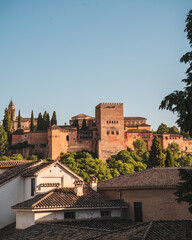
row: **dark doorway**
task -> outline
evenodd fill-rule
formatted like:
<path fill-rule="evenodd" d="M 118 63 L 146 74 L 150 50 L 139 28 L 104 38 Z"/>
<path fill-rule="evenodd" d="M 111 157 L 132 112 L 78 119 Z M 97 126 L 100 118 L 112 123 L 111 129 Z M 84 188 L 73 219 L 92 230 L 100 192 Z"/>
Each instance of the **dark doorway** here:
<path fill-rule="evenodd" d="M 142 202 L 134 202 L 134 207 L 135 221 L 138 222 L 142 222 L 143 221 L 142 208 Z"/>

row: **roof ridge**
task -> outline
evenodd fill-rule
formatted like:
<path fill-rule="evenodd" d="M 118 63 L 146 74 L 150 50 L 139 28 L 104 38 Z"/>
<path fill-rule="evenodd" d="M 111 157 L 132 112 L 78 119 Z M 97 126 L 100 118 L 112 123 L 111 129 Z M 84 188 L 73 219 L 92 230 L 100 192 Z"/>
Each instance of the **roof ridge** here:
<path fill-rule="evenodd" d="M 48 197 L 52 194 L 53 194 L 55 189 L 54 190 L 50 190 L 50 192 L 47 192 L 46 195 L 33 204 L 32 205 L 32 206 L 30 207 L 35 208 L 35 206 Z M 37 195 L 36 194 L 36 196 L 37 196 Z"/>
<path fill-rule="evenodd" d="M 149 226 L 148 226 L 146 231 L 142 239 L 143 240 L 147 239 L 147 237 L 149 233 L 150 229 L 151 230 L 153 223 L 153 221 L 150 221 Z"/>

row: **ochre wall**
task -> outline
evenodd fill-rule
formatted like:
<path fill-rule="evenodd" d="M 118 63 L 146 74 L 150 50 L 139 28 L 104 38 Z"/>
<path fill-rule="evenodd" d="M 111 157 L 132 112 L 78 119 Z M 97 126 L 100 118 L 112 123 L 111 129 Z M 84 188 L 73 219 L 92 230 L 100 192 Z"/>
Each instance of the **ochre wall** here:
<path fill-rule="evenodd" d="M 100 104 L 96 106 L 96 126 L 98 130 L 98 151 L 97 153 L 100 159 L 105 160 L 113 154 L 117 154 L 121 150 L 125 149 L 124 142 L 124 121 L 123 108 L 123 104 Z"/>
<path fill-rule="evenodd" d="M 189 213 L 188 208 L 189 204 L 185 203 L 180 204 L 175 201 L 175 197 L 174 193 L 177 189 L 138 189 L 132 190 L 129 189 L 125 190 L 121 190 L 122 199 L 126 202 L 130 204 L 128 215 L 128 218 L 134 221 L 134 202 L 142 202 L 143 221 L 146 222 L 152 220 L 192 220 L 192 215 Z M 109 190 L 107 191 L 103 191 L 105 196 L 109 199 L 119 199 L 119 195 L 120 195 L 118 191 Z"/>

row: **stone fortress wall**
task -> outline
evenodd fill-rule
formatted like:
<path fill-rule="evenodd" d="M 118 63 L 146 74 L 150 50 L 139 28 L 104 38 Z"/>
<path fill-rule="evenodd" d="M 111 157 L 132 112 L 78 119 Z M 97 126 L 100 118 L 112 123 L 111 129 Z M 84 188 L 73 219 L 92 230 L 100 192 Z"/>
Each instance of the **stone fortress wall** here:
<path fill-rule="evenodd" d="M 24 141 L 33 146 L 30 150 L 24 149 L 17 150 L 17 153 L 21 153 L 26 157 L 32 153 L 36 153 L 39 152 L 44 154 L 44 157 L 51 158 L 57 161 L 60 157 L 60 153 L 75 152 L 86 150 L 97 154 L 99 159 L 104 161 L 112 155 L 117 153 L 122 150 L 126 150 L 128 148 L 134 150 L 133 145 L 134 141 L 139 138 L 145 141 L 147 145 L 147 149 L 150 150 L 152 144 L 153 136 L 150 125 L 148 125 L 146 121 L 148 119 L 141 117 L 124 117 L 123 108 L 123 103 L 100 103 L 95 108 L 95 118 L 84 114 L 82 114 L 72 117 L 68 126 L 58 126 L 54 125 L 47 130 L 49 131 L 42 131 L 28 132 L 24 129 L 20 129 L 13 133 L 12 138 L 12 143 L 13 145 L 24 142 Z M 192 154 L 192 140 L 183 139 L 183 135 L 167 134 L 159 135 L 163 149 L 166 149 L 170 143 L 175 142 L 179 144 L 181 150 Z M 86 122 L 86 129 L 82 128 L 84 118 Z M 78 122 L 78 127 L 73 125 L 75 121 Z"/>

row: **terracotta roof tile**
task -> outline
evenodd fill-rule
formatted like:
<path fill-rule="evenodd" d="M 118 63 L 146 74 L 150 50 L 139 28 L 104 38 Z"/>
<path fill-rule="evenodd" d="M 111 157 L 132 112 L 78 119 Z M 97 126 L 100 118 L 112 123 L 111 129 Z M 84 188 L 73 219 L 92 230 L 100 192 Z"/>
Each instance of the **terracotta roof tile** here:
<path fill-rule="evenodd" d="M 25 171 L 27 171 L 32 167 L 35 165 L 39 164 L 41 162 L 34 161 L 32 162 L 30 161 L 26 163 L 21 165 L 16 165 L 18 166 L 13 167 L 6 171 L 1 174 L 0 175 L 0 185 L 5 183 L 10 180 L 21 175 L 25 173 Z"/>
<path fill-rule="evenodd" d="M 151 133 L 151 131 L 144 129 L 130 129 L 125 132 L 129 133 Z"/>
<path fill-rule="evenodd" d="M 90 207 L 104 207 L 120 206 L 125 206 L 129 205 L 125 203 L 121 200 L 116 200 L 110 201 L 105 199 L 105 198 L 102 194 L 97 192 L 93 190 L 90 187 L 86 186 L 83 189 L 83 195 L 78 197 L 75 193 L 74 188 L 59 188 L 45 194 L 40 194 L 31 199 L 27 200 L 12 207 L 14 209 L 40 209 L 65 208 L 69 208 Z"/>
<path fill-rule="evenodd" d="M 132 240 L 192 240 L 192 221 L 153 221 L 145 223 L 135 224 L 125 219 L 110 218 L 112 219 L 98 219 L 76 220 L 69 221 L 49 222 L 39 223 L 32 226 L 26 229 L 22 230 L 15 230 L 15 224 L 12 224 L 0 230 L 1 240 L 39 240 L 43 239 L 50 240 L 70 239 L 77 240 L 89 240 L 93 239 L 106 240 L 123 240 L 127 239 Z"/>
<path fill-rule="evenodd" d="M 0 161 L 0 168 L 9 168 L 19 165 L 25 164 L 31 162 L 30 160 L 9 160 L 11 161 L 7 160 L 9 161 Z"/>
<path fill-rule="evenodd" d="M 175 187 L 180 180 L 179 175 L 179 168 L 174 167 L 176 168 L 154 168 L 125 175 L 123 175 L 113 179 L 107 180 L 103 182 L 98 183 L 98 188 L 102 190 L 102 189 L 121 188 L 128 188 L 132 189 L 137 188 L 175 188 Z M 192 169 L 192 167 L 188 167 L 184 169 Z"/>
<path fill-rule="evenodd" d="M 140 117 L 124 117 L 124 120 L 146 120 L 146 118 Z"/>

